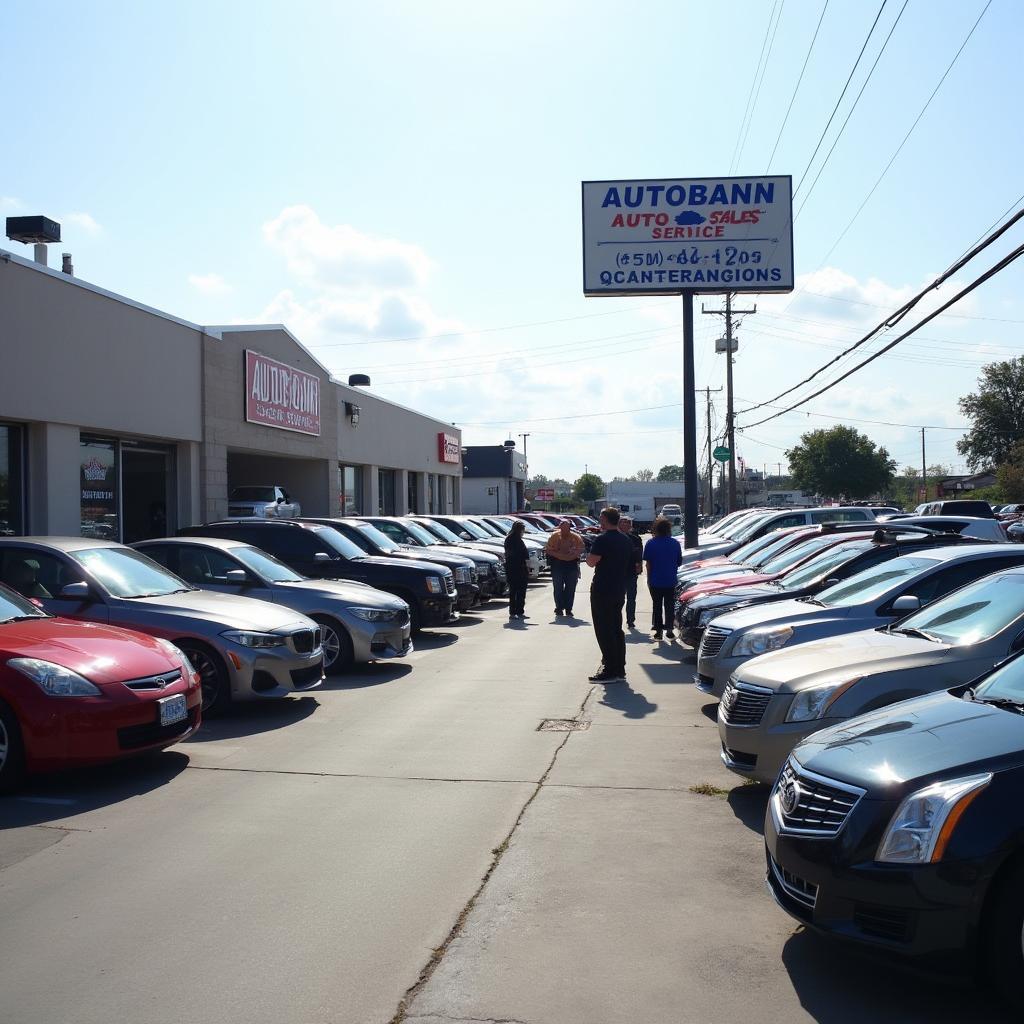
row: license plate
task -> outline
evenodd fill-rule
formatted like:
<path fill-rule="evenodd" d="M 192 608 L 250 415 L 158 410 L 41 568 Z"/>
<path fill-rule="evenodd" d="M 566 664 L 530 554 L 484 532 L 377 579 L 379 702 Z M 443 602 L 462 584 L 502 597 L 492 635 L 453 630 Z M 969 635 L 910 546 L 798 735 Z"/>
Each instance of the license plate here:
<path fill-rule="evenodd" d="M 159 722 L 161 726 L 169 726 L 185 719 L 187 715 L 186 697 L 183 693 L 163 698 L 158 700 L 159 714 Z"/>

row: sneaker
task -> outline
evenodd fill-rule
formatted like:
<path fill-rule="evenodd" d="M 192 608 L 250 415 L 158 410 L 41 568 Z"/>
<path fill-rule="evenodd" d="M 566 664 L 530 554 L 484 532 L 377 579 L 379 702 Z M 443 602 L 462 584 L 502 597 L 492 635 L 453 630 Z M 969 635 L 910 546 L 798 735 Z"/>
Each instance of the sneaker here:
<path fill-rule="evenodd" d="M 556 616 L 561 616 L 563 613 L 562 609 L 558 608 L 556 608 L 554 612 Z"/>
<path fill-rule="evenodd" d="M 627 623 L 627 627 L 631 629 L 634 629 L 636 625 L 634 621 L 630 621 L 628 622 Z"/>
<path fill-rule="evenodd" d="M 605 681 L 612 676 L 601 667 L 596 673 L 589 676 L 587 680 L 594 682 Z"/>
<path fill-rule="evenodd" d="M 661 630 L 655 630 L 653 633 L 652 639 L 656 640 L 660 640 L 664 637 Z"/>
<path fill-rule="evenodd" d="M 564 611 L 565 616 L 570 618 L 574 617 L 573 614 L 573 610 L 570 608 Z"/>
<path fill-rule="evenodd" d="M 668 630 L 666 635 L 668 639 L 673 639 L 675 638 L 675 634 L 672 630 Z"/>

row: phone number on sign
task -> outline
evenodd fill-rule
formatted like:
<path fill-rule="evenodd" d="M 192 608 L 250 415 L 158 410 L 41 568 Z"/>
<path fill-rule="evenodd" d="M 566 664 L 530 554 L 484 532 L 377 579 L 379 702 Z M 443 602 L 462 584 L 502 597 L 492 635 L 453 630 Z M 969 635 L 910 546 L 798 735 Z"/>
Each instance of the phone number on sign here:
<path fill-rule="evenodd" d="M 644 267 L 661 266 L 674 263 L 678 265 L 712 265 L 730 266 L 759 265 L 765 260 L 760 250 L 739 249 L 733 246 L 728 246 L 723 249 L 716 249 L 701 253 L 694 247 L 682 249 L 675 253 L 659 252 L 634 252 L 622 251 L 616 254 L 615 261 L 617 267 Z"/>

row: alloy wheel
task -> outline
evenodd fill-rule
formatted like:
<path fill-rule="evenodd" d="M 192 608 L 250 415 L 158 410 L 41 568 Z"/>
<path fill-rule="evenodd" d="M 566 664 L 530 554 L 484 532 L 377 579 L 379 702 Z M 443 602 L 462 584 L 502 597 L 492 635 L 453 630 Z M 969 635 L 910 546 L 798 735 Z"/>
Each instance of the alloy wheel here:
<path fill-rule="evenodd" d="M 7 729 L 2 719 L 0 719 L 0 771 L 1 773 L 8 759 L 10 747 L 10 741 Z"/>
<path fill-rule="evenodd" d="M 324 671 L 329 672 L 338 658 L 341 646 L 338 634 L 335 628 L 321 621 L 320 625 L 322 640 L 322 646 L 324 653 Z"/>
<path fill-rule="evenodd" d="M 217 700 L 220 690 L 220 674 L 217 666 L 206 652 L 193 648 L 187 652 L 187 656 L 200 677 L 202 700 L 202 711 L 206 712 Z"/>

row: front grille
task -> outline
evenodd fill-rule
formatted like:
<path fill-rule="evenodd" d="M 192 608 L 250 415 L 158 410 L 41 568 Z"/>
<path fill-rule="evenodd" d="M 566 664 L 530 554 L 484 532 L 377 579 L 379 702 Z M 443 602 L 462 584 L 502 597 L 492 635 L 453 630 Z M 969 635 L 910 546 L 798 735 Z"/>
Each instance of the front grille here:
<path fill-rule="evenodd" d="M 406 625 L 410 619 L 410 612 L 408 606 L 396 612 L 394 621 L 397 625 L 402 626 Z"/>
<path fill-rule="evenodd" d="M 455 568 L 454 573 L 454 578 L 456 583 L 466 583 L 470 582 L 470 571 L 468 567 L 460 566 Z"/>
<path fill-rule="evenodd" d="M 780 832 L 816 838 L 830 838 L 838 835 L 855 806 L 864 794 L 863 790 L 821 777 L 799 766 L 791 759 L 784 767 L 772 793 L 771 804 Z"/>
<path fill-rule="evenodd" d="M 885 906 L 856 902 L 853 915 L 855 925 L 864 933 L 871 936 L 905 944 L 911 939 L 912 912 L 904 908 Z"/>
<path fill-rule="evenodd" d="M 761 722 L 774 691 L 761 687 L 755 687 L 751 684 L 739 683 L 729 680 L 719 706 L 719 713 L 723 721 L 731 725 L 740 726 L 756 726 Z"/>
<path fill-rule="evenodd" d="M 450 595 L 455 595 L 456 591 L 454 579 L 451 573 L 447 573 L 444 578 L 446 588 L 446 592 Z"/>
<path fill-rule="evenodd" d="M 158 720 L 151 723 L 122 727 L 117 732 L 119 746 L 123 750 L 137 749 L 173 739 L 182 735 L 196 726 L 198 708 L 192 708 L 185 719 L 166 726 L 161 726 Z"/>
<path fill-rule="evenodd" d="M 174 670 L 166 673 L 125 681 L 124 685 L 130 689 L 137 691 L 145 691 L 162 690 L 176 682 L 181 678 L 181 670 Z"/>
<path fill-rule="evenodd" d="M 818 894 L 818 886 L 795 875 L 783 868 L 774 858 L 769 855 L 769 866 L 777 886 L 788 896 L 802 907 L 813 912 Z"/>
<path fill-rule="evenodd" d="M 319 630 L 310 630 L 301 630 L 291 634 L 291 638 L 294 650 L 300 654 L 308 654 L 315 650 L 319 643 Z"/>
<path fill-rule="evenodd" d="M 290 675 L 293 685 L 297 689 L 305 688 L 320 682 L 322 678 L 322 666 L 318 664 L 304 668 L 291 670 Z"/>
<path fill-rule="evenodd" d="M 469 574 L 470 582 L 474 584 L 478 582 L 479 576 L 478 572 L 475 566 L 469 569 Z"/>
<path fill-rule="evenodd" d="M 704 631 L 698 653 L 698 658 L 712 658 L 718 655 L 731 631 L 718 626 L 710 625 Z"/>

